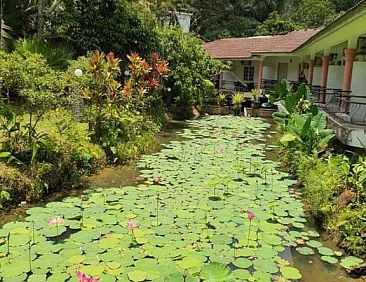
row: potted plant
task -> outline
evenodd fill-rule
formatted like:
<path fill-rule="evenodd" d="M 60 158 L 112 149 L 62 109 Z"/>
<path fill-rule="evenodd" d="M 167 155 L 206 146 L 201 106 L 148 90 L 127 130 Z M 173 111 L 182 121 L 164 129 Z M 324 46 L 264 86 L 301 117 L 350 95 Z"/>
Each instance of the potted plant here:
<path fill-rule="evenodd" d="M 244 94 L 237 92 L 233 95 L 232 99 L 234 106 L 234 114 L 236 115 L 240 115 L 241 111 L 242 102 L 243 102 L 245 98 Z"/>
<path fill-rule="evenodd" d="M 252 108 L 255 109 L 259 108 L 260 104 L 259 99 L 259 95 L 261 94 L 262 90 L 257 88 L 253 88 L 255 89 L 252 89 L 251 94 L 252 92 Z"/>
<path fill-rule="evenodd" d="M 220 93 L 218 96 L 218 101 L 220 106 L 222 107 L 226 105 L 226 95 L 224 93 Z"/>

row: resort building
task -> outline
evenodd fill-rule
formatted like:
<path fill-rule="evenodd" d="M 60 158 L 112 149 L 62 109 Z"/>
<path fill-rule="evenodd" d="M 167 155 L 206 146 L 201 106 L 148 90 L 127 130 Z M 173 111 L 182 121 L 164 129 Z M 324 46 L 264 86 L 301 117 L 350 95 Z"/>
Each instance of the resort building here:
<path fill-rule="evenodd" d="M 254 88 L 271 89 L 278 80 L 286 79 L 295 83 L 306 82 L 312 89 L 314 101 L 327 113 L 330 126 L 336 131 L 338 137 L 344 144 L 362 148 L 366 142 L 366 6 L 366 0 L 363 0 L 323 29 L 294 31 L 284 35 L 223 39 L 207 43 L 203 46 L 208 54 L 221 60 L 231 61 L 231 69 L 220 74 L 218 80 L 219 89 L 231 91 L 249 91 Z"/>

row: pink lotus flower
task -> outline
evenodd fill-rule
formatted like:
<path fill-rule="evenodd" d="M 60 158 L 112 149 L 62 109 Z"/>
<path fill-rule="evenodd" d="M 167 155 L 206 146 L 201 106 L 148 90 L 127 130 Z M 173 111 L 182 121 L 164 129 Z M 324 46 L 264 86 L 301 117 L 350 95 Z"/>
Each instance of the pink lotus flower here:
<path fill-rule="evenodd" d="M 48 225 L 59 225 L 64 224 L 65 221 L 63 217 L 59 216 L 56 217 L 48 219 Z"/>
<path fill-rule="evenodd" d="M 77 278 L 79 282 L 98 282 L 100 281 L 99 278 L 94 278 L 85 274 L 85 273 L 80 272 L 82 271 L 77 271 L 76 274 Z"/>
<path fill-rule="evenodd" d="M 201 146 L 199 144 L 195 143 L 191 146 L 195 149 L 199 149 Z"/>
<path fill-rule="evenodd" d="M 222 154 L 224 153 L 225 149 L 225 147 L 224 146 L 220 146 L 217 150 L 217 153 Z"/>
<path fill-rule="evenodd" d="M 162 180 L 162 178 L 161 177 L 157 177 L 154 181 L 155 184 L 160 184 Z"/>
<path fill-rule="evenodd" d="M 133 230 L 139 227 L 140 224 L 131 220 L 129 220 L 126 225 L 127 229 L 132 230 Z"/>
<path fill-rule="evenodd" d="M 247 218 L 250 220 L 252 220 L 256 217 L 254 213 L 250 212 L 247 213 Z"/>

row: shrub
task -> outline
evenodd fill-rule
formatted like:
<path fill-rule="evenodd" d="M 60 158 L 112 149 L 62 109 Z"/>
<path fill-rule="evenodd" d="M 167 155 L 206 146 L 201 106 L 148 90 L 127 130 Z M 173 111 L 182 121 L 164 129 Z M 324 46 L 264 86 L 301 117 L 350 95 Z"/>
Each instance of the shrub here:
<path fill-rule="evenodd" d="M 38 188 L 35 192 L 36 196 L 32 197 L 33 199 L 42 194 L 46 194 L 77 182 L 80 180 L 80 176 L 94 170 L 104 163 L 105 156 L 103 150 L 98 145 L 91 143 L 87 124 L 80 124 L 75 122 L 70 113 L 65 110 L 48 111 L 43 118 L 39 120 L 35 128 L 36 138 L 30 144 L 25 126 L 20 126 L 17 131 L 9 136 L 3 136 L 0 151 L 5 151 L 10 153 L 12 158 L 22 171 L 26 175 L 36 183 L 39 183 Z M 18 120 L 27 119 L 29 118 L 21 116 Z"/>
<path fill-rule="evenodd" d="M 308 211 L 315 217 L 319 219 L 325 219 L 329 214 L 333 212 L 336 207 L 336 201 L 337 195 L 340 195 L 345 186 L 345 171 L 341 164 L 343 160 L 339 157 L 331 157 L 325 160 L 314 157 L 312 158 L 308 158 L 299 168 L 298 175 L 302 175 L 302 183 L 304 186 L 304 190 L 305 200 L 307 204 Z"/>
<path fill-rule="evenodd" d="M 23 173 L 17 169 L 0 162 L 0 206 L 5 205 L 12 203 L 18 203 L 23 200 L 28 201 L 35 199 L 39 196 L 38 183 L 28 177 Z"/>
<path fill-rule="evenodd" d="M 346 207 L 338 210 L 327 225 L 329 231 L 338 235 L 340 241 L 340 245 L 347 250 L 351 254 L 362 257 L 366 258 L 366 242 L 365 238 L 366 234 L 366 205 L 361 205 L 360 207 L 353 209 L 355 208 Z"/>
<path fill-rule="evenodd" d="M 67 68 L 70 60 L 72 60 L 74 52 L 71 48 L 65 45 L 52 46 L 47 40 L 34 37 L 30 39 L 22 39 L 16 42 L 15 47 L 15 51 L 19 54 L 23 56 L 23 58 L 27 58 L 30 54 L 39 54 L 43 56 L 46 60 L 49 67 L 53 69 L 59 70 L 63 70 Z"/>
<path fill-rule="evenodd" d="M 168 76 L 163 88 L 162 93 L 166 105 L 177 104 L 177 106 L 183 108 L 194 105 L 202 105 L 206 99 L 210 97 L 214 88 L 213 84 L 209 80 L 220 71 L 223 63 L 206 55 L 202 47 L 203 42 L 189 34 L 183 34 L 179 29 L 163 28 L 158 31 L 159 37 L 159 50 L 163 58 L 167 60 L 171 71 Z"/>

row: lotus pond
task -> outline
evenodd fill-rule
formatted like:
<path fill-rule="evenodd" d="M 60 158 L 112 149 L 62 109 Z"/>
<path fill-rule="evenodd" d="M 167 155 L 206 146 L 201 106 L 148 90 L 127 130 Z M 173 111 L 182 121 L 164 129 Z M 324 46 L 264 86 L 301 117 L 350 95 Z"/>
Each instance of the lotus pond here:
<path fill-rule="evenodd" d="M 274 148 L 264 144 L 269 125 L 259 118 L 221 117 L 211 117 L 188 122 L 190 127 L 179 133 L 185 140 L 169 142 L 159 153 L 143 156 L 138 164 L 142 177 L 147 180 L 142 184 L 120 188 L 88 190 L 80 197 L 66 197 L 62 201 L 49 203 L 44 207 L 34 207 L 27 210 L 27 216 L 23 222 L 9 222 L 0 231 L 0 281 L 77 281 L 76 272 L 80 271 L 102 281 L 165 281 L 170 282 L 193 281 L 285 281 L 301 279 L 302 273 L 290 264 L 289 246 L 304 257 L 316 254 L 325 262 L 348 269 L 360 265 L 363 261 L 354 257 L 343 257 L 341 253 L 324 246 L 318 241 L 319 233 L 306 228 L 306 217 L 298 193 L 290 193 L 289 188 L 296 183 L 280 170 L 276 162 L 265 159 L 265 151 Z"/>

